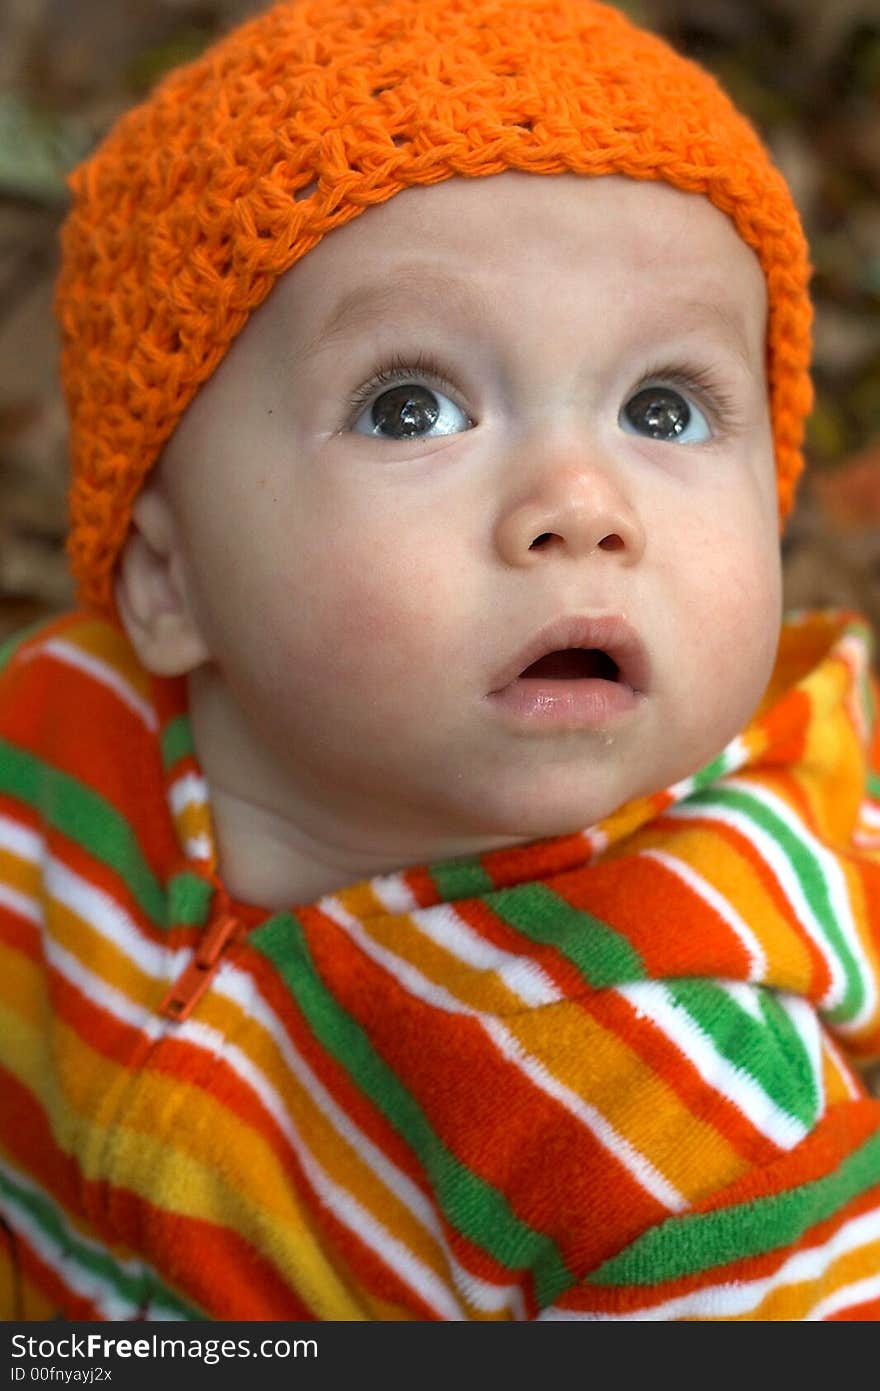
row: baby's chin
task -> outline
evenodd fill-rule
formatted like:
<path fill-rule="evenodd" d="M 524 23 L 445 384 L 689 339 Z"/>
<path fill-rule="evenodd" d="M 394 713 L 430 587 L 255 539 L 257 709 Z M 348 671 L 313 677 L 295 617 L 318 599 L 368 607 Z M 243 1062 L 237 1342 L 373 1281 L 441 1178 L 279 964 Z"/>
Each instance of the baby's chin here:
<path fill-rule="evenodd" d="M 545 839 L 580 832 L 606 819 L 624 805 L 648 793 L 661 790 L 665 783 L 655 786 L 640 777 L 608 776 L 582 766 L 555 769 L 552 778 L 547 774 L 533 776 L 529 782 L 511 778 L 472 789 L 462 797 L 461 820 L 457 829 L 470 838 L 486 840 L 488 849 L 500 844 Z"/>

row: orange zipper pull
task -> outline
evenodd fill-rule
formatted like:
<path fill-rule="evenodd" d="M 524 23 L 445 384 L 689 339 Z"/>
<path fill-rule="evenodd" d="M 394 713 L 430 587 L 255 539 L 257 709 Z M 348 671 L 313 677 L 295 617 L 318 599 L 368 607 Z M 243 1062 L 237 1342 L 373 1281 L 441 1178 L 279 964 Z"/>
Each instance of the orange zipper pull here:
<path fill-rule="evenodd" d="M 187 1019 L 211 983 L 221 963 L 222 955 L 229 943 L 244 933 L 244 927 L 235 917 L 227 913 L 214 920 L 203 933 L 193 957 L 184 970 L 175 985 L 170 988 L 158 1007 L 160 1014 L 178 1021 Z"/>

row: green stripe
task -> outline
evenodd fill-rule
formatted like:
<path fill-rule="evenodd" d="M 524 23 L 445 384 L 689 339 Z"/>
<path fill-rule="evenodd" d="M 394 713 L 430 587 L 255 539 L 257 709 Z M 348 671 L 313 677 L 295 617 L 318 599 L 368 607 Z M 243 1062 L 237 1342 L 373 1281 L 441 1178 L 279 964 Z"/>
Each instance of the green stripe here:
<path fill-rule="evenodd" d="M 49 626 L 46 616 L 24 629 L 18 631 L 0 643 L 0 672 L 4 669 L 12 660 L 19 649 L 42 629 Z"/>
<path fill-rule="evenodd" d="M 214 893 L 214 886 L 208 881 L 189 871 L 184 871 L 170 878 L 168 885 L 167 921 L 169 925 L 201 926 L 207 922 Z"/>
<path fill-rule="evenodd" d="M 867 784 L 868 791 L 872 798 L 880 800 L 880 775 L 873 773 L 868 773 Z"/>
<path fill-rule="evenodd" d="M 732 749 L 729 744 L 720 754 L 692 776 L 692 789 L 697 791 L 712 783 L 729 771 L 732 760 Z"/>
<path fill-rule="evenodd" d="M 740 790 L 720 785 L 708 792 L 695 794 L 689 801 L 689 805 L 711 807 L 718 804 L 729 806 L 754 822 L 775 841 L 788 860 L 815 918 L 825 935 L 828 946 L 835 955 L 843 969 L 846 982 L 844 999 L 832 1010 L 823 1013 L 832 1024 L 848 1021 L 859 1012 L 865 1000 L 865 987 L 856 962 L 839 926 L 831 903 L 823 870 L 817 858 L 784 821 L 755 797 Z"/>
<path fill-rule="evenodd" d="M 376 1051 L 359 1024 L 345 1012 L 324 985 L 312 961 L 301 924 L 289 913 L 280 913 L 249 933 L 248 943 L 264 954 L 279 972 L 319 1042 L 382 1113 L 420 1159 L 449 1223 L 511 1271 L 532 1269 L 539 1305 L 550 1304 L 572 1280 L 551 1237 L 532 1229 L 512 1211 L 505 1195 L 463 1165 L 435 1132 L 420 1105 Z"/>
<path fill-rule="evenodd" d="M 462 858 L 430 865 L 429 873 L 437 888 L 441 901 L 449 901 L 474 897 L 482 895 L 494 887 L 491 878 L 486 872 L 479 858 Z"/>
<path fill-rule="evenodd" d="M 129 1301 L 136 1312 L 152 1306 L 161 1306 L 188 1320 L 204 1319 L 205 1315 L 196 1307 L 186 1303 L 164 1285 L 156 1274 L 137 1261 L 131 1263 L 139 1268 L 136 1273 L 122 1268 L 103 1250 L 95 1250 L 78 1239 L 62 1220 L 56 1206 L 37 1194 L 21 1189 L 4 1173 L 0 1172 L 0 1190 L 29 1215 L 31 1219 L 59 1250 L 60 1260 L 65 1263 L 71 1262 L 110 1287 L 115 1294 Z M 64 1280 L 64 1271 L 56 1266 L 57 1274 Z"/>
<path fill-rule="evenodd" d="M 644 1234 L 622 1252 L 605 1263 L 587 1279 L 589 1284 L 647 1286 L 699 1273 L 739 1260 L 754 1257 L 796 1243 L 808 1230 L 838 1213 L 847 1203 L 880 1182 L 880 1132 L 845 1159 L 832 1174 L 778 1194 L 703 1214 L 687 1214 L 669 1219 Z"/>
<path fill-rule="evenodd" d="M 0 788 L 39 812 L 44 821 L 80 846 L 94 859 L 106 865 L 123 880 L 141 909 L 155 926 L 166 926 L 166 908 L 164 890 L 147 865 L 131 828 L 123 816 L 90 787 L 33 755 L 0 739 Z"/>
<path fill-rule="evenodd" d="M 168 771 L 184 756 L 194 756 L 195 752 L 190 723 L 188 715 L 184 713 L 171 720 L 162 731 L 160 737 L 161 756 L 164 769 Z"/>
<path fill-rule="evenodd" d="M 608 925 L 584 910 L 573 907 L 543 883 L 531 882 L 486 894 L 483 901 L 507 923 L 532 941 L 556 948 L 579 972 L 592 987 L 601 988 L 644 979 L 646 974 L 641 958 L 628 940 Z"/>
<path fill-rule="evenodd" d="M 735 1067 L 750 1076 L 774 1105 L 809 1129 L 815 1124 L 819 1114 L 820 1102 L 810 1058 L 791 1021 L 769 989 L 757 989 L 756 998 L 760 1001 L 764 1022 L 760 1022 L 738 1005 L 722 987 L 711 980 L 681 980 L 668 982 L 667 989 L 675 1005 L 686 1012 L 702 1032 L 710 1038 L 717 1052 Z"/>

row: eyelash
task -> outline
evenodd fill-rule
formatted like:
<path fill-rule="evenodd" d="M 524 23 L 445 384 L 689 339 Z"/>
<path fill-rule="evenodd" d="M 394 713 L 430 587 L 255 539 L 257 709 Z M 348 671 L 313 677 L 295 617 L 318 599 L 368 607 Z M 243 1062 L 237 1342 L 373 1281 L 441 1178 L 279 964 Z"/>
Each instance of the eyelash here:
<path fill-rule="evenodd" d="M 666 385 L 692 394 L 697 397 L 698 403 L 713 416 L 719 432 L 723 434 L 735 431 L 741 423 L 741 408 L 737 399 L 708 367 L 700 367 L 687 363 L 660 363 L 641 375 L 640 383 L 627 399 L 641 390 L 653 385 Z"/>
<path fill-rule="evenodd" d="M 736 400 L 709 368 L 686 363 L 668 364 L 659 363 L 643 373 L 627 400 L 650 385 L 666 385 L 695 395 L 701 404 L 712 414 L 721 434 L 735 430 L 741 419 Z M 457 386 L 446 373 L 442 364 L 429 353 L 421 351 L 412 359 L 397 353 L 348 399 L 348 411 L 357 413 L 369 402 L 379 388 L 410 381 L 415 377 L 425 378 L 441 390 L 455 396 L 459 394 Z"/>
<path fill-rule="evenodd" d="M 384 365 L 361 387 L 353 394 L 348 403 L 348 410 L 355 413 L 368 403 L 378 388 L 409 381 L 415 377 L 427 378 L 442 391 L 457 395 L 459 390 L 446 374 L 442 364 L 428 353 L 420 351 L 412 360 L 397 353 Z"/>

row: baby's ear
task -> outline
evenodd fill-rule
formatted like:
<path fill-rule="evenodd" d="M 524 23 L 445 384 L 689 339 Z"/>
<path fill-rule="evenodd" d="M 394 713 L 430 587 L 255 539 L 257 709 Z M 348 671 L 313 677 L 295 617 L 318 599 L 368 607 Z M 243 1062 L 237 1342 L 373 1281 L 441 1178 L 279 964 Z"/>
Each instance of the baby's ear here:
<path fill-rule="evenodd" d="M 146 669 L 159 677 L 183 675 L 203 664 L 210 655 L 203 639 L 188 596 L 179 537 L 171 505 L 154 474 L 135 500 L 132 512 L 132 525 L 119 562 L 115 584 L 115 595 L 118 611 L 129 639 Z"/>

